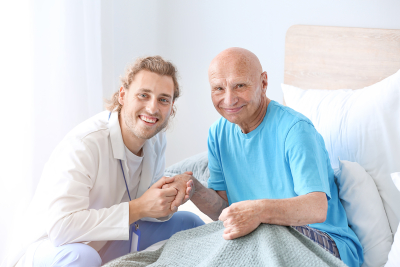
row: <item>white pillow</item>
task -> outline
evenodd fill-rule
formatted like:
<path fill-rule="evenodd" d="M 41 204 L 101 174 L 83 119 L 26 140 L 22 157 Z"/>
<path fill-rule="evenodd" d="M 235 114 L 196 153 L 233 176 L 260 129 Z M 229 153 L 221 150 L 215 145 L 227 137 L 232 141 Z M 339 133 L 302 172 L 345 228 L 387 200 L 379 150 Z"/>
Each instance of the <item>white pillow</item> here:
<path fill-rule="evenodd" d="M 395 235 L 393 244 L 388 257 L 388 261 L 385 267 L 396 267 L 400 266 L 400 231 L 397 231 L 396 235 Z M 396 172 L 398 173 L 392 173 L 391 175 L 394 182 L 398 190 L 400 191 L 400 172 Z M 400 228 L 400 223 L 399 226 Z"/>
<path fill-rule="evenodd" d="M 340 90 L 305 90 L 287 85 L 282 85 L 285 101 L 288 106 L 308 117 L 323 137 L 328 151 L 333 169 L 339 167 L 338 158 L 359 163 L 371 176 L 374 180 L 382 199 L 393 235 L 399 225 L 400 213 L 400 194 L 396 189 L 390 177 L 390 173 L 400 170 L 400 70 L 398 72 L 376 84 L 357 90 L 344 89 Z"/>
<path fill-rule="evenodd" d="M 364 262 L 362 267 L 372 267 L 383 266 L 387 261 L 387 256 L 390 250 L 393 241 L 391 231 L 379 193 L 371 176 L 356 162 L 343 161 L 339 161 L 340 169 L 335 174 L 336 179 L 339 189 L 339 197 L 346 212 L 348 219 L 349 225 L 358 237 L 364 249 Z"/>
<path fill-rule="evenodd" d="M 385 266 L 386 267 L 399 267 L 400 265 L 400 231 L 398 231 L 395 236 L 393 244 L 388 256 L 388 260 Z M 400 228 L 400 223 L 399 226 Z"/>
<path fill-rule="evenodd" d="M 398 190 L 400 191 L 400 172 L 395 172 L 397 173 L 393 173 L 391 174 L 392 180 Z"/>

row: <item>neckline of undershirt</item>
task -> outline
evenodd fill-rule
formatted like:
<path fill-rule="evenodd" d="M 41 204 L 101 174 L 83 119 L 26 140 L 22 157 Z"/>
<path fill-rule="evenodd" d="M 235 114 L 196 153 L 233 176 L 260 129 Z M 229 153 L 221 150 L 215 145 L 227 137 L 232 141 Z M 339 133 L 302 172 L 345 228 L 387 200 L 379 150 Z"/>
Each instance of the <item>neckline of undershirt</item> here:
<path fill-rule="evenodd" d="M 140 156 L 138 156 L 133 153 L 125 146 L 126 156 L 128 160 L 131 160 L 135 162 L 139 162 L 143 160 L 144 155 L 144 151 L 142 149 L 142 155 Z"/>
<path fill-rule="evenodd" d="M 235 128 L 237 133 L 239 136 L 240 137 L 244 139 L 250 139 L 258 134 L 264 127 L 268 118 L 271 108 L 270 109 L 271 105 L 275 105 L 275 101 L 271 100 L 267 108 L 266 114 L 265 114 L 263 119 L 261 123 L 257 127 L 257 128 L 250 132 L 246 134 L 242 132 L 241 128 L 236 124 L 235 123 Z"/>

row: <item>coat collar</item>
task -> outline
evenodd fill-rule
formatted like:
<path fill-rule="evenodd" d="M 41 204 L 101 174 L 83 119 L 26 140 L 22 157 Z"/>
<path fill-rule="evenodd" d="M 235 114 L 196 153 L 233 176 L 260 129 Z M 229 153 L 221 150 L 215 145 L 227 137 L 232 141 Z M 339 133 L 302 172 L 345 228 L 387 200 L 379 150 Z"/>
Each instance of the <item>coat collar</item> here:
<path fill-rule="evenodd" d="M 120 126 L 118 116 L 118 112 L 112 112 L 108 122 L 109 126 L 111 143 L 114 157 L 115 159 L 126 160 L 126 157 L 124 148 L 125 146 L 123 140 Z"/>

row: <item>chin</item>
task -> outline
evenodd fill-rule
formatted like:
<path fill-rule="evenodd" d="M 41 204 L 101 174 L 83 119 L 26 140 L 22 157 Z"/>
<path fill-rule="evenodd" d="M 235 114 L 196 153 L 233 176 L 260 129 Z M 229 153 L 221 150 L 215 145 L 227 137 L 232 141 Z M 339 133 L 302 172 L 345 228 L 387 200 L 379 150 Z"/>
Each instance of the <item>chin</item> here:
<path fill-rule="evenodd" d="M 225 116 L 221 114 L 225 119 L 234 124 L 238 124 L 239 121 L 240 123 L 240 118 L 239 120 L 238 116 L 234 115 L 225 115 Z"/>
<path fill-rule="evenodd" d="M 166 127 L 166 124 L 161 124 L 158 122 L 156 123 L 159 125 L 154 125 L 152 128 L 154 129 L 150 129 L 146 127 L 135 127 L 137 128 L 133 131 L 135 135 L 139 138 L 144 139 L 149 139 L 153 137 L 161 131 Z M 154 127 L 156 128 L 153 128 Z"/>
<path fill-rule="evenodd" d="M 134 130 L 134 135 L 139 138 L 142 139 L 150 139 L 155 136 L 158 132 L 152 132 L 140 130 L 136 130 L 135 132 Z"/>

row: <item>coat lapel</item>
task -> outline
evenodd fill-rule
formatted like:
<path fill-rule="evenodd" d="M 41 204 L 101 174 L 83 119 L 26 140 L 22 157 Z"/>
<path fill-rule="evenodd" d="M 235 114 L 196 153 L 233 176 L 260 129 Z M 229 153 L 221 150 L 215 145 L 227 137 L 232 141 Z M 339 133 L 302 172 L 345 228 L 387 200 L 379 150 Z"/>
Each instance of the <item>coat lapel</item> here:
<path fill-rule="evenodd" d="M 149 187 L 151 183 L 153 177 L 155 166 L 154 166 L 157 156 L 155 152 L 154 151 L 154 146 L 153 141 L 154 140 L 150 139 L 145 142 L 143 149 L 144 153 L 144 155 L 142 169 L 140 182 L 136 197 L 137 198 L 138 198 L 144 194 L 144 193 Z"/>
<path fill-rule="evenodd" d="M 117 162 L 117 179 L 116 183 L 117 183 L 118 192 L 116 196 L 117 201 L 120 201 L 123 197 L 126 191 L 126 187 L 124 179 L 124 175 L 127 180 L 129 180 L 129 171 L 126 163 L 125 146 L 123 140 L 120 126 L 118 118 L 118 112 L 112 112 L 110 116 L 108 121 L 108 125 L 110 132 L 110 139 L 114 158 Z M 121 167 L 122 164 L 122 169 Z M 122 170 L 123 167 L 123 172 Z"/>

